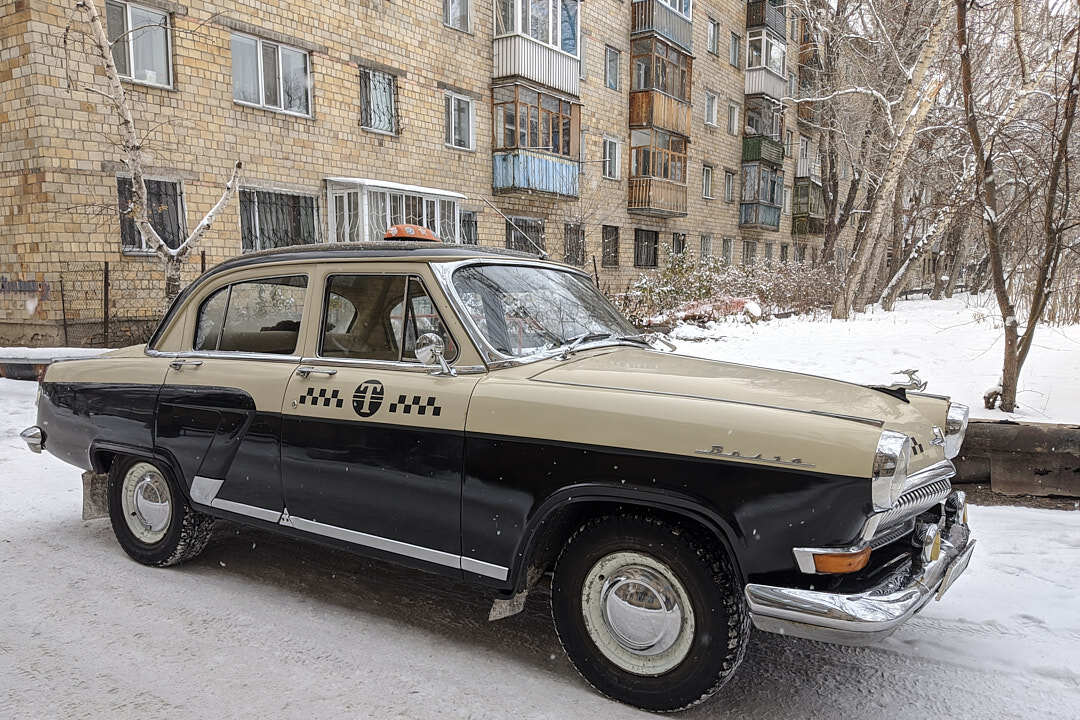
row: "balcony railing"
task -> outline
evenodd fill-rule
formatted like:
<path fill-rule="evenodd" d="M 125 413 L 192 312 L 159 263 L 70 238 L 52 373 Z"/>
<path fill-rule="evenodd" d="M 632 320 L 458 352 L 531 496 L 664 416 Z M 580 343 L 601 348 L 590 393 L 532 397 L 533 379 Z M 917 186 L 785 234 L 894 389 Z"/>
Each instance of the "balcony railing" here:
<path fill-rule="evenodd" d="M 787 96 L 787 79 L 767 68 L 760 67 L 745 70 L 745 95 L 766 95 L 778 101 Z"/>
<path fill-rule="evenodd" d="M 655 32 L 681 47 L 688 52 L 692 52 L 692 25 L 690 20 L 658 0 L 634 0 L 632 4 L 632 20 L 631 35 L 651 32 Z"/>
<path fill-rule="evenodd" d="M 740 206 L 740 216 L 739 223 L 740 227 L 765 229 L 775 231 L 779 229 L 781 210 L 780 206 L 766 204 L 758 202 L 742 202 Z"/>
<path fill-rule="evenodd" d="M 764 162 L 776 166 L 783 166 L 785 152 L 783 144 L 778 141 L 767 136 L 757 135 L 744 137 L 742 157 L 743 162 Z"/>
<path fill-rule="evenodd" d="M 672 217 L 685 216 L 687 212 L 687 186 L 659 178 L 639 177 L 631 177 L 629 183 L 627 210 L 632 213 L 662 217 Z"/>
<path fill-rule="evenodd" d="M 793 228 L 792 233 L 797 236 L 806 235 L 823 235 L 825 222 L 823 217 L 803 216 L 793 216 Z"/>
<path fill-rule="evenodd" d="M 497 192 L 524 191 L 576 198 L 579 194 L 579 162 L 548 153 L 526 150 L 511 150 L 493 153 L 493 189 Z"/>
<path fill-rule="evenodd" d="M 815 157 L 798 157 L 796 165 L 796 171 L 795 175 L 796 179 L 807 179 L 819 185 L 821 184 L 821 167 L 819 158 Z"/>
<path fill-rule="evenodd" d="M 759 0 L 747 3 L 746 28 L 751 29 L 766 27 L 776 33 L 782 38 L 786 38 L 786 19 L 784 9 L 766 0 Z"/>
<path fill-rule="evenodd" d="M 579 96 L 580 74 L 580 61 L 576 58 L 524 35 L 511 35 L 494 38 L 494 78 L 515 77 L 522 77 L 575 96 Z"/>
<path fill-rule="evenodd" d="M 631 127 L 654 127 L 670 131 L 685 136 L 690 136 L 691 110 L 689 105 L 657 90 L 648 90 L 630 93 L 630 114 L 629 123 Z"/>

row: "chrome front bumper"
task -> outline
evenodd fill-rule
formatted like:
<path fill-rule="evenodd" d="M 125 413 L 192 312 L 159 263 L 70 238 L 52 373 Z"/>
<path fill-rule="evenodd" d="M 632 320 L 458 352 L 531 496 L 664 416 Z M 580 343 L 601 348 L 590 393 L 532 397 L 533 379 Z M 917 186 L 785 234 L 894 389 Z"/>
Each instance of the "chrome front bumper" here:
<path fill-rule="evenodd" d="M 29 449 L 35 453 L 41 453 L 44 446 L 44 431 L 39 427 L 35 425 L 27 428 L 20 433 L 20 437 L 25 441 Z"/>
<path fill-rule="evenodd" d="M 919 566 L 914 561 L 895 571 L 871 589 L 853 594 L 832 593 L 805 589 L 748 584 L 744 590 L 754 626 L 763 631 L 846 645 L 868 645 L 885 638 L 921 609 L 933 598 L 939 599 L 967 567 L 975 545 L 967 526 L 956 522 L 942 540 L 942 549 L 938 560 Z"/>

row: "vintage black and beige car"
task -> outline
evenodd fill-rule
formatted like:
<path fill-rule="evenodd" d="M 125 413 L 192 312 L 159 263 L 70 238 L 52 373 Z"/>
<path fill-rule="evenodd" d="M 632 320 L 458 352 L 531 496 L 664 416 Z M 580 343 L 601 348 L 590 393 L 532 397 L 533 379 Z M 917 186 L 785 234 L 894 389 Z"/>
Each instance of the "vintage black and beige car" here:
<path fill-rule="evenodd" d="M 611 698 L 656 711 L 692 706 L 721 688 L 743 659 L 752 628 L 850 645 L 882 639 L 947 589 L 967 566 L 972 552 L 963 493 L 951 490 L 952 464 L 967 427 L 967 409 L 947 398 L 684 356 L 651 347 L 578 269 L 512 252 L 416 241 L 280 249 L 238 257 L 209 270 L 179 296 L 148 343 L 95 358 L 54 363 L 41 383 L 37 425 L 23 433 L 31 448 L 108 476 L 108 497 L 114 533 L 125 551 L 139 562 L 162 567 L 194 558 L 218 518 L 359 551 L 468 581 L 493 596 L 492 618 L 514 614 L 529 589 L 549 576 L 553 620 L 568 656 L 587 681 Z"/>

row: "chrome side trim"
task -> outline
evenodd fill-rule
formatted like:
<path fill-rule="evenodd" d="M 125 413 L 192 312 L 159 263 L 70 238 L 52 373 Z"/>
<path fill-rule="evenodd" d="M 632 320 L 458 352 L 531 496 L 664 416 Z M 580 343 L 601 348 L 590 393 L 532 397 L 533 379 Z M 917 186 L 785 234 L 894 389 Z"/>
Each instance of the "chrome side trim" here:
<path fill-rule="evenodd" d="M 460 566 L 462 570 L 493 578 L 504 582 L 508 576 L 508 568 L 462 556 L 460 559 Z"/>
<path fill-rule="evenodd" d="M 234 351 L 194 351 L 162 352 L 148 347 L 144 349 L 144 354 L 151 357 L 174 358 L 195 358 L 241 360 L 255 360 L 268 362 L 299 363 L 302 357 L 296 355 L 287 355 Z"/>
<path fill-rule="evenodd" d="M 276 511 L 227 500 L 216 498 L 209 505 L 213 508 L 251 517 L 273 523 L 277 523 L 281 515 L 281 511 Z"/>
<path fill-rule="evenodd" d="M 223 479 L 215 479 L 196 475 L 193 480 L 189 493 L 193 501 L 205 505 L 210 505 L 215 498 L 221 487 L 224 481 Z"/>
<path fill-rule="evenodd" d="M 449 567 L 460 568 L 460 556 L 399 541 L 301 518 L 294 515 L 290 519 L 294 528 L 364 546 Z"/>
<path fill-rule="evenodd" d="M 432 373 L 441 369 L 439 365 L 425 365 L 413 362 L 406 362 L 337 358 L 305 357 L 300 360 L 303 364 L 332 367 L 342 367 L 389 371 L 400 371 L 420 373 Z M 487 368 L 482 365 L 471 365 L 455 366 L 451 364 L 458 374 L 478 374 L 486 372 Z"/>

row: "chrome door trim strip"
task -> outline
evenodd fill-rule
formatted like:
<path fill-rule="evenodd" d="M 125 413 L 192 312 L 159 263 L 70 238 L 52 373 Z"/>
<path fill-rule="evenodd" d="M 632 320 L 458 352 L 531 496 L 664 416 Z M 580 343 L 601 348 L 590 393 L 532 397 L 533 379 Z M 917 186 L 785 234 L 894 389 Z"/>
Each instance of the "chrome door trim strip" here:
<path fill-rule="evenodd" d="M 195 475 L 189 493 L 191 498 L 194 502 L 206 505 L 211 505 L 223 483 L 223 479 L 216 479 Z"/>
<path fill-rule="evenodd" d="M 254 360 L 267 362 L 290 363 L 299 363 L 301 359 L 299 355 L 287 355 L 239 351 L 198 351 L 190 350 L 186 351 L 166 352 L 145 348 L 144 354 L 151 357 L 186 358 L 200 358 L 238 360 Z"/>
<path fill-rule="evenodd" d="M 360 545 L 453 568 L 460 568 L 460 556 L 370 534 L 305 519 L 292 515 L 290 517 L 292 526 L 298 529 Z"/>
<path fill-rule="evenodd" d="M 348 367 L 362 369 L 389 371 L 399 371 L 430 374 L 441 370 L 439 365 L 425 365 L 415 362 L 338 358 L 304 357 L 300 361 L 306 365 L 334 367 Z M 458 374 L 478 374 L 486 372 L 486 367 L 482 365 L 455 365 L 451 363 Z"/>
<path fill-rule="evenodd" d="M 460 559 L 460 566 L 463 571 L 470 572 L 503 581 L 507 580 L 508 572 L 508 568 L 467 557 L 462 556 Z"/>
<path fill-rule="evenodd" d="M 238 514 L 244 515 L 269 522 L 277 523 L 282 515 L 281 511 L 276 511 L 218 498 L 216 498 L 210 503 L 210 507 Z"/>

